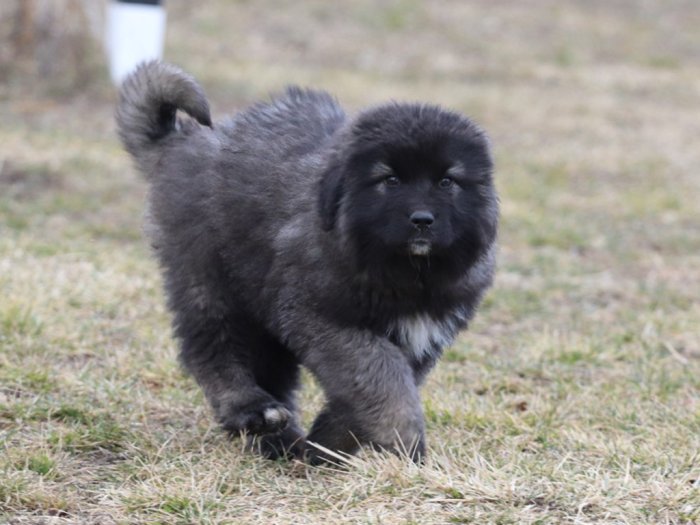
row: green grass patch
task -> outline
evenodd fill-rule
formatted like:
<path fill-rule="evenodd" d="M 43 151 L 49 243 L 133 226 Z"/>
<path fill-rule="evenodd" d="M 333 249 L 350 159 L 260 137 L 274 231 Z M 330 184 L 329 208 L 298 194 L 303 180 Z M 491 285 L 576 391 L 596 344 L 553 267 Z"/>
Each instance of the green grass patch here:
<path fill-rule="evenodd" d="M 43 326 L 42 321 L 33 313 L 31 308 L 14 304 L 6 305 L 0 307 L 0 338 L 21 337 L 19 336 L 35 337 L 41 334 Z"/>
<path fill-rule="evenodd" d="M 28 458 L 26 468 L 31 471 L 35 472 L 41 476 L 45 477 L 54 472 L 56 465 L 55 461 L 45 454 L 41 454 L 37 455 L 34 455 Z"/>

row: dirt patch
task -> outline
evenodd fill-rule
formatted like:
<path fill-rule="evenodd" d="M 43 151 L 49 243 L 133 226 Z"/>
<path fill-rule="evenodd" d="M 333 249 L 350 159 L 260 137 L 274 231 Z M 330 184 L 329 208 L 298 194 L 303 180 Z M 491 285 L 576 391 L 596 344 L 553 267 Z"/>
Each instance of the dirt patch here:
<path fill-rule="evenodd" d="M 32 200 L 44 193 L 61 189 L 65 186 L 63 179 L 62 174 L 45 165 L 23 165 L 7 160 L 0 162 L 0 195 L 13 199 L 24 200 Z"/>

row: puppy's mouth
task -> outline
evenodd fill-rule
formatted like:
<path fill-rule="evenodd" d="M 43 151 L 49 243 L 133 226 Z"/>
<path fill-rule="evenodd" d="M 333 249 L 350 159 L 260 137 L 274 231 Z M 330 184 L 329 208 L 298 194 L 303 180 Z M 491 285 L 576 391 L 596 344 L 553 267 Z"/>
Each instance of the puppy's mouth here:
<path fill-rule="evenodd" d="M 409 252 L 411 255 L 424 257 L 429 255 L 432 248 L 432 244 L 429 240 L 425 239 L 414 239 L 409 242 L 408 245 Z"/>

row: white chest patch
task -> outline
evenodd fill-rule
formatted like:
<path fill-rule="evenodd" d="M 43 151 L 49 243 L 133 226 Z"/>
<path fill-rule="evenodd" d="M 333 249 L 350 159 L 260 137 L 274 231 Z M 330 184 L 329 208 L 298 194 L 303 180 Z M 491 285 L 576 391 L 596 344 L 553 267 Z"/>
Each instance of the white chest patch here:
<path fill-rule="evenodd" d="M 455 323 L 448 321 L 437 321 L 426 315 L 419 315 L 414 317 L 398 319 L 389 331 L 389 335 L 394 337 L 398 344 L 418 360 L 425 357 L 438 348 L 443 348 L 451 344 L 455 334 Z"/>

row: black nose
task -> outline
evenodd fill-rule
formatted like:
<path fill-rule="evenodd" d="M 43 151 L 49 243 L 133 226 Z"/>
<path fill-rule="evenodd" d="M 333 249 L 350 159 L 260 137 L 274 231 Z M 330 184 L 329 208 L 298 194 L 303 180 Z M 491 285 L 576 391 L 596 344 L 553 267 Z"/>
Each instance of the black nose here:
<path fill-rule="evenodd" d="M 428 211 L 416 211 L 411 214 L 410 219 L 415 226 L 420 228 L 424 228 L 428 227 L 432 225 L 434 221 L 434 217 L 432 213 Z"/>

